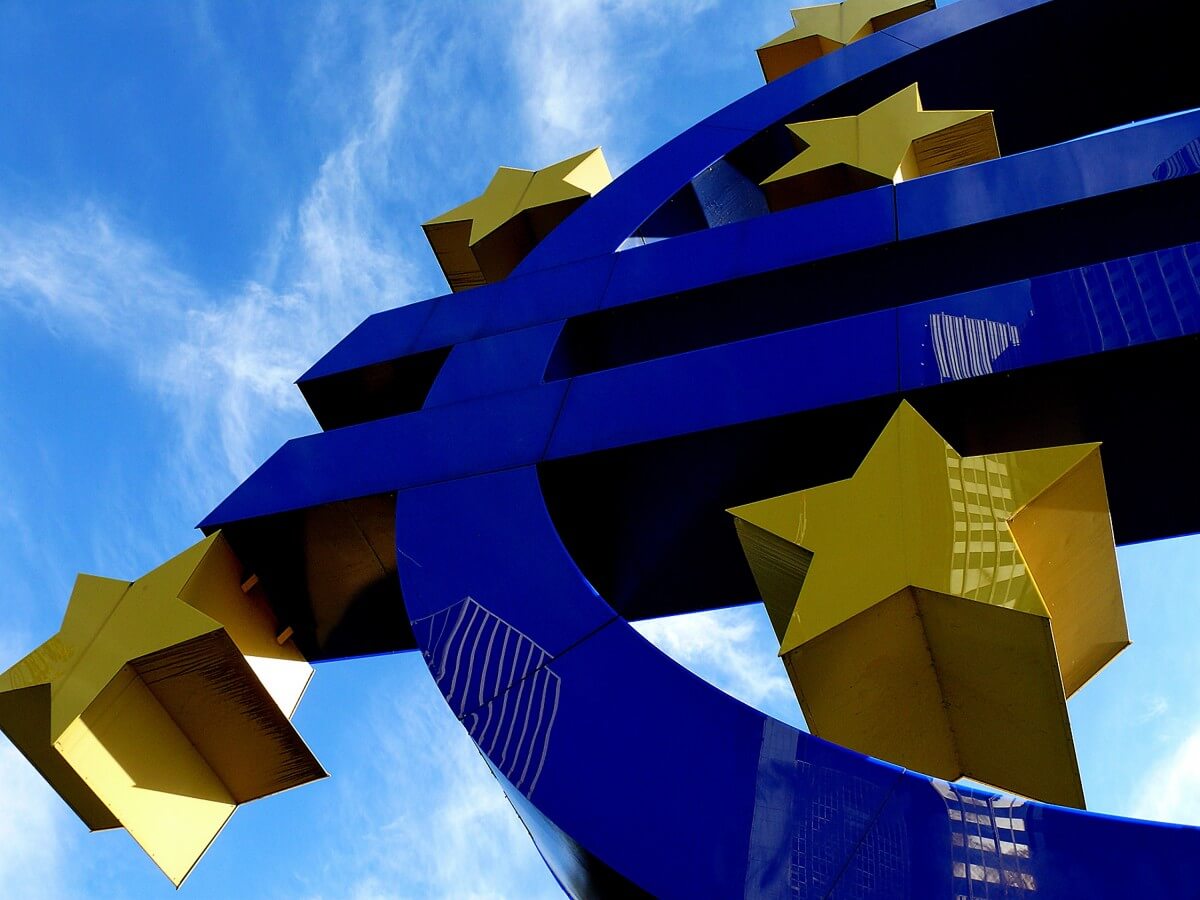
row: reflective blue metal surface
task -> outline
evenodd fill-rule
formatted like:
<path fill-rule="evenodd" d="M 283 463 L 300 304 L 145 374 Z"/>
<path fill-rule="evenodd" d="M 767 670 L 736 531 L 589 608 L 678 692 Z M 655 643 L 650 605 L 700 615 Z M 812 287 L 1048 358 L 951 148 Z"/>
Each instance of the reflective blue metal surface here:
<path fill-rule="evenodd" d="M 901 349 L 901 388 L 928 386 L 1200 333 L 1200 245 L 1189 244 L 1156 252 L 1117 259 L 905 307 L 899 311 L 898 345 Z"/>
<path fill-rule="evenodd" d="M 392 645 L 419 648 L 450 707 L 479 746 L 563 886 L 575 896 L 618 895 L 890 898 L 1195 897 L 1200 829 L 1119 820 L 941 783 L 829 744 L 767 718 L 690 675 L 641 639 L 625 620 L 754 600 L 725 507 L 847 476 L 901 397 L 910 399 L 962 452 L 979 453 L 1037 443 L 1101 440 L 1117 540 L 1138 540 L 1200 530 L 1200 485 L 1182 483 L 1168 505 L 1151 489 L 1159 446 L 1197 444 L 1200 428 L 1177 407 L 1200 375 L 1200 163 L 1200 97 L 1186 36 L 1169 29 L 1154 46 L 1130 45 L 1128 6 L 1114 0 L 963 0 L 858 42 L 751 93 L 651 154 L 568 218 L 506 281 L 370 317 L 300 379 L 313 407 L 371 388 L 373 368 L 434 350 L 423 409 L 389 417 L 384 402 L 356 406 L 355 424 L 289 442 L 203 522 L 222 528 L 247 566 L 306 573 L 315 539 L 361 539 L 359 498 L 395 509 L 396 583 L 372 602 L 400 605 L 412 628 Z M 797 115 L 849 115 L 917 80 L 931 106 L 994 107 L 1005 158 L 768 216 L 755 202 L 751 175 L 780 153 L 779 125 Z M 693 192 L 689 233 L 617 251 L 682 190 Z M 337 651 L 353 652 L 352 628 Z"/>
<path fill-rule="evenodd" d="M 1163 162 L 1200 134 L 1200 112 L 1189 112 L 1144 125 L 1119 130 L 902 183 L 896 187 L 900 239 L 911 238 L 1153 184 Z M 1160 213 L 1167 216 L 1186 214 L 1165 206 Z"/>
<path fill-rule="evenodd" d="M 528 468 L 407 492 L 398 506 L 397 543 L 402 583 L 420 585 L 419 609 L 409 609 L 421 651 L 448 702 L 523 810 L 533 805 L 563 833 L 634 883 L 657 896 L 845 897 L 849 898 L 1189 896 L 1195 886 L 1190 862 L 1200 847 L 1200 830 L 1106 818 L 932 780 L 838 747 L 770 719 L 704 683 L 662 654 L 615 615 L 596 615 L 602 605 L 554 539 L 533 468 Z M 581 895 L 590 893 L 573 870 L 558 870 L 559 881 Z M 550 623 L 568 621 L 576 611 L 580 625 L 571 644 Z M 487 550 L 462 556 L 464 532 Z M 546 855 L 552 865 L 571 848 L 551 848 Z M 532 525 L 525 540 L 515 539 L 512 528 Z"/>

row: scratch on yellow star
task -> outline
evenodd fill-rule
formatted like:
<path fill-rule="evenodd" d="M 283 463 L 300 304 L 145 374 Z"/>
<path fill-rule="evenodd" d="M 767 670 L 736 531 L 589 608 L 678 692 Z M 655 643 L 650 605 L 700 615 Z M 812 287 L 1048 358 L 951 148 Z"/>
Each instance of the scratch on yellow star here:
<path fill-rule="evenodd" d="M 771 81 L 819 57 L 904 20 L 935 8 L 934 0 L 847 0 L 843 2 L 792 9 L 793 27 L 760 47 L 758 54 L 766 80 Z"/>
<path fill-rule="evenodd" d="M 1097 444 L 1086 444 L 963 458 L 905 402 L 893 417 L 852 478 L 730 510 L 781 642 L 780 650 L 813 733 L 943 778 L 971 777 L 1053 802 L 1083 805 L 1065 700 L 1129 643 Z"/>
<path fill-rule="evenodd" d="M 499 280 L 506 276 L 533 246 L 580 204 L 610 183 L 612 177 L 599 147 L 539 170 L 500 167 L 481 195 L 425 223 L 423 227 L 453 291 Z"/>
<path fill-rule="evenodd" d="M 273 617 L 261 598 L 246 596 L 240 588 L 240 564 L 218 532 L 133 583 L 85 575 L 78 578 L 59 632 L 0 676 L 0 727 L 91 829 L 125 827 L 176 885 L 181 884 L 238 804 L 325 776 L 323 770 L 288 722 L 311 675 L 311 668 L 293 645 L 276 641 Z"/>

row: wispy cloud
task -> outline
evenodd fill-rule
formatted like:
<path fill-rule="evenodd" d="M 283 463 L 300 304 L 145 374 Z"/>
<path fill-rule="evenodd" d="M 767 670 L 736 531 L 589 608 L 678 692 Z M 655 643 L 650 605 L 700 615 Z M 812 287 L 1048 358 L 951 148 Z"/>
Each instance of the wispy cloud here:
<path fill-rule="evenodd" d="M 713 0 L 523 0 L 513 37 L 512 58 L 522 84 L 523 114 L 537 164 L 544 164 L 602 143 L 608 145 L 611 157 L 621 162 L 630 141 L 615 141 L 614 108 L 624 102 L 646 72 L 646 62 L 660 51 L 665 31 L 652 27 L 669 20 L 675 29 L 685 28 L 696 15 L 716 5 Z"/>
<path fill-rule="evenodd" d="M 792 689 L 777 654 L 778 645 L 766 615 L 760 606 L 752 605 L 652 620 L 636 623 L 634 627 L 661 650 L 679 663 L 729 694 L 756 708 L 794 723 L 801 719 Z"/>
<path fill-rule="evenodd" d="M 0 779 L 4 800 L 0 826 L 0 896 L 34 899 L 66 897 L 60 872 L 67 847 L 59 821 L 62 803 L 14 747 L 0 735 Z"/>
<path fill-rule="evenodd" d="M 87 201 L 58 215 L 0 214 L 0 300 L 48 327 L 109 351 L 143 384 L 160 394 L 181 422 L 191 484 L 200 476 L 206 500 L 216 499 L 295 427 L 303 405 L 291 382 L 326 349 L 368 313 L 416 299 L 408 250 L 393 232 L 382 203 L 387 197 L 397 117 L 405 99 L 403 66 L 395 64 L 364 74 L 364 83 L 355 86 L 357 114 L 338 145 L 328 152 L 296 211 L 284 214 L 269 246 L 264 269 L 232 291 L 213 291 L 175 266 L 166 253 L 115 214 Z"/>
<path fill-rule="evenodd" d="M 1167 699 L 1159 694 L 1151 697 L 1146 698 L 1144 707 L 1138 716 L 1138 720 L 1143 723 L 1149 722 L 1162 717 L 1169 711 L 1170 705 Z"/>
<path fill-rule="evenodd" d="M 339 782 L 337 814 L 329 820 L 342 822 L 352 837 L 340 845 L 350 849 L 326 860 L 322 869 L 330 883 L 314 885 L 312 898 L 350 897 L 377 900 L 414 896 L 456 898 L 513 897 L 561 897 L 558 890 L 500 788 L 460 723 L 452 716 L 418 657 L 397 660 L 397 683 L 379 684 L 370 720 L 360 732 L 365 763 Z"/>
<path fill-rule="evenodd" d="M 310 108 L 315 132 L 331 135 L 315 169 L 250 256 L 257 261 L 236 285 L 209 283 L 120 209 L 88 198 L 59 198 L 41 209 L 0 209 L 0 303 L 61 336 L 108 353 L 140 389 L 161 398 L 167 415 L 176 416 L 182 452 L 165 479 L 188 496 L 181 504 L 202 513 L 283 440 L 311 426 L 292 381 L 363 316 L 442 290 L 417 223 L 465 198 L 501 163 L 539 165 L 605 142 L 618 163 L 643 142 L 625 116 L 642 61 L 658 55 L 666 34 L 649 27 L 669 18 L 685 25 L 713 2 L 677 0 L 526 0 L 515 13 L 464 2 L 390 9 L 386 4 L 322 5 L 313 19 L 308 53 L 296 77 L 295 101 Z M 423 672 L 379 705 L 369 729 L 381 753 L 338 777 L 342 815 L 353 835 L 330 853 L 354 853 L 330 863 L 328 897 L 390 898 L 400 884 L 407 896 L 525 896 L 558 894 L 503 794 Z M 745 608 L 641 626 L 666 651 L 731 693 L 768 710 L 795 706 L 762 613 Z M 61 896 L 53 879 L 41 878 L 42 895 L 15 879 L 52 870 L 68 846 L 57 800 L 7 744 L 0 744 L 0 777 L 6 808 L 0 819 L 0 895 Z M 218 64 L 226 55 L 212 21 L 201 16 L 204 36 Z M 234 103 L 226 130 L 253 126 L 252 108 Z M 214 80 L 214 90 L 238 93 L 244 73 Z M 237 154 L 254 155 L 265 142 L 247 135 Z"/>
<path fill-rule="evenodd" d="M 1200 723 L 1198 723 L 1184 739 L 1176 745 L 1175 749 L 1147 770 L 1135 789 L 1130 804 L 1133 817 L 1182 824 L 1200 825 Z"/>
<path fill-rule="evenodd" d="M 61 863 L 69 848 L 70 841 L 65 825 L 66 807 L 19 752 L 0 733 L 0 794 L 3 798 L 0 815 L 0 896 L 38 900 L 66 896 Z M 28 650 L 23 636 L 14 634 L 0 635 L 0 671 L 7 667 L 7 661 Z"/>

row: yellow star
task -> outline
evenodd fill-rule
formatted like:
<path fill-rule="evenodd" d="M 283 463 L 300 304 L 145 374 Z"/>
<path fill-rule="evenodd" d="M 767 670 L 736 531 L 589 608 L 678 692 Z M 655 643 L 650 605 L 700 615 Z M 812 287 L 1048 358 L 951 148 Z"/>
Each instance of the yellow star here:
<path fill-rule="evenodd" d="M 1098 446 L 1086 444 L 963 458 L 905 402 L 895 414 L 851 479 L 731 509 L 744 548 L 781 644 L 780 651 L 812 733 L 950 781 L 964 775 L 1051 803 L 1084 805 L 1065 700 L 1129 643 Z"/>
<path fill-rule="evenodd" d="M 277 641 L 274 618 L 262 598 L 242 591 L 240 565 L 222 536 L 216 533 L 133 583 L 82 575 L 77 580 L 59 633 L 0 676 L 0 728 L 92 830 L 124 826 L 178 887 L 239 804 L 325 776 L 323 770 L 288 722 L 311 676 L 311 668 L 291 643 Z"/>
<path fill-rule="evenodd" d="M 757 50 L 765 78 L 769 82 L 841 47 L 924 12 L 935 9 L 935 0 L 844 0 L 846 2 L 792 9 L 793 27 Z"/>
<path fill-rule="evenodd" d="M 535 245 L 575 209 L 612 180 L 600 147 L 536 171 L 506 167 L 499 168 L 483 194 L 425 223 L 423 228 L 452 289 L 456 291 L 500 280 L 507 276 Z"/>
<path fill-rule="evenodd" d="M 762 182 L 772 209 L 781 209 L 859 189 L 901 181 L 999 157 L 999 153 L 992 113 L 986 110 L 924 110 L 917 85 L 913 84 L 855 116 L 788 124 L 802 152 Z"/>

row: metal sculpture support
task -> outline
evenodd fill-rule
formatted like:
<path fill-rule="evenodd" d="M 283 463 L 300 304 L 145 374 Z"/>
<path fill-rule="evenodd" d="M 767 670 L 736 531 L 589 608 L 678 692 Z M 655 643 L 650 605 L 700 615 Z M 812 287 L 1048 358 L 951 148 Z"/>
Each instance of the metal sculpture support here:
<path fill-rule="evenodd" d="M 927 4 L 856 4 L 901 13 L 708 117 L 587 198 L 528 249 L 503 280 L 369 317 L 299 380 L 324 432 L 288 442 L 200 524 L 206 534 L 219 531 L 268 599 L 278 627 L 310 662 L 381 651 L 420 650 L 453 713 L 476 742 L 561 884 L 573 896 L 617 895 L 890 898 L 1187 896 L 1195 893 L 1200 829 L 1123 820 L 957 785 L 857 753 L 786 726 L 730 698 L 673 663 L 631 630 L 629 620 L 759 601 L 729 509 L 847 479 L 905 400 L 964 458 L 1099 442 L 1116 544 L 1200 531 L 1200 481 L 1163 478 L 1162 448 L 1196 446 L 1197 426 L 1178 401 L 1200 374 L 1200 111 L 1188 28 L 1157 28 L 1155 42 L 1129 42 L 1127 4 L 1113 0 L 964 0 L 930 12 Z M 858 117 L 917 83 L 928 110 L 984 110 L 1004 156 L 771 212 L 761 184 L 797 155 L 791 124 Z"/>

